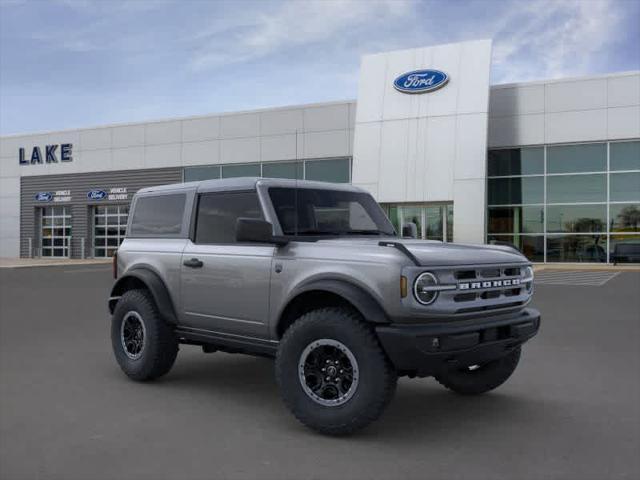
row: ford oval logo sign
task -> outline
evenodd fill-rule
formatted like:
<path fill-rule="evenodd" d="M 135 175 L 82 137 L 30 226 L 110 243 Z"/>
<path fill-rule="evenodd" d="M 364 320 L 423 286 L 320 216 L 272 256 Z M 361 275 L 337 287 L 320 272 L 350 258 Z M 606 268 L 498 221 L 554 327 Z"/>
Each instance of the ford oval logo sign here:
<path fill-rule="evenodd" d="M 107 197 L 107 193 L 105 191 L 99 190 L 93 190 L 87 193 L 87 195 L 88 199 L 93 200 L 101 200 Z"/>
<path fill-rule="evenodd" d="M 52 200 L 53 196 L 51 192 L 40 192 L 35 195 L 35 200 L 41 202 L 47 202 Z"/>
<path fill-rule="evenodd" d="M 395 89 L 404 93 L 423 93 L 436 90 L 444 86 L 448 82 L 449 78 L 447 74 L 438 70 L 417 70 L 402 74 L 395 79 L 394 84 Z"/>

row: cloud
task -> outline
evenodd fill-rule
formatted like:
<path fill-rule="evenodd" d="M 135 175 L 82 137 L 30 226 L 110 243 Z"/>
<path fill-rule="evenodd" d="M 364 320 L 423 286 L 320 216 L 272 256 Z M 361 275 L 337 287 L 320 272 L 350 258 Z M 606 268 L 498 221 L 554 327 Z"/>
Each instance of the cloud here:
<path fill-rule="evenodd" d="M 193 70 L 198 71 L 258 59 L 288 49 L 325 41 L 331 41 L 357 27 L 366 25 L 370 28 L 376 24 L 389 21 L 391 17 L 402 17 L 408 14 L 414 1 L 408 0 L 383 0 L 372 2 L 353 0 L 327 0 L 303 2 L 292 1 L 279 4 L 270 10 L 259 13 L 252 12 L 251 18 L 243 17 L 232 19 L 224 16 L 224 27 L 216 21 L 203 33 L 198 33 L 193 39 L 198 42 L 203 42 L 203 46 L 197 49 L 191 59 L 190 64 Z"/>
<path fill-rule="evenodd" d="M 611 0 L 566 0 L 560 1 L 541 0 L 529 2 L 517 2 L 501 16 L 495 26 L 495 40 L 493 58 L 494 75 L 499 82 L 522 81 L 580 75 L 590 72 L 594 56 L 608 48 L 615 40 L 619 31 L 622 16 L 615 2 Z"/>

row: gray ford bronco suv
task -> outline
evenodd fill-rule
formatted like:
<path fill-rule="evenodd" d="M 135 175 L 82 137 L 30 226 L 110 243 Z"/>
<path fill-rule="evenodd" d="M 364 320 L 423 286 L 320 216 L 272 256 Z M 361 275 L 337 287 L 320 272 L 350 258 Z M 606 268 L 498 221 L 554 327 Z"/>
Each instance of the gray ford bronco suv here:
<path fill-rule="evenodd" d="M 140 190 L 134 197 L 126 236 L 114 260 L 115 281 L 108 304 L 112 317 L 111 338 L 116 360 L 126 375 L 137 381 L 148 381 L 169 373 L 181 344 L 201 346 L 204 352 L 237 352 L 275 357 L 276 380 L 285 404 L 302 423 L 321 432 L 334 435 L 352 433 L 378 418 L 394 394 L 398 376 L 434 377 L 442 385 L 459 394 L 480 394 L 496 388 L 509 378 L 519 362 L 522 344 L 539 332 L 540 314 L 528 306 L 533 290 L 533 270 L 527 259 L 511 247 L 451 244 L 400 238 L 376 201 L 368 193 L 354 186 L 280 179 L 234 178 L 162 186 Z"/>

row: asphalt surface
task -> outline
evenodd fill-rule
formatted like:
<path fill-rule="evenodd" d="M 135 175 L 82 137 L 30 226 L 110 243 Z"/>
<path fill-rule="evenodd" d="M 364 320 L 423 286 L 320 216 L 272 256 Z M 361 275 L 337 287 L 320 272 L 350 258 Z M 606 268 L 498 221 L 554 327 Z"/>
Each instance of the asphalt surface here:
<path fill-rule="evenodd" d="M 431 379 L 401 379 L 396 396 L 382 419 L 352 438 L 327 438 L 300 426 L 284 407 L 278 395 L 270 360 L 240 355 L 204 354 L 196 347 L 182 347 L 174 369 L 161 381 L 141 385 L 126 379 L 112 357 L 105 301 L 111 282 L 109 268 L 104 266 L 0 269 L 0 479 L 166 479 L 188 478 L 349 479 L 536 479 L 545 478 L 584 479 L 640 478 L 640 273 L 623 272 L 602 286 L 538 285 L 534 305 L 544 313 L 541 333 L 525 347 L 520 366 L 510 381 L 495 392 L 472 399 L 449 393 Z"/>

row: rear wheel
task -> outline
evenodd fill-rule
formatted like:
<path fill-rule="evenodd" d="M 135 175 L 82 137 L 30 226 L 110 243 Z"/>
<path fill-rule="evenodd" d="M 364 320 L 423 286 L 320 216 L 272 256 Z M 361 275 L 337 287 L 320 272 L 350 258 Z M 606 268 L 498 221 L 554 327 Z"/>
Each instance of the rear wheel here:
<path fill-rule="evenodd" d="M 276 377 L 284 402 L 298 420 L 307 426 L 325 434 L 338 435 L 348 434 L 366 426 L 380 416 L 392 397 L 395 390 L 397 378 L 395 371 L 382 350 L 372 330 L 363 322 L 358 314 L 350 310 L 341 308 L 324 308 L 304 314 L 287 330 L 280 344 L 276 361 Z"/>
<path fill-rule="evenodd" d="M 457 393 L 467 395 L 481 394 L 492 390 L 498 387 L 508 380 L 515 370 L 519 362 L 521 351 L 520 346 L 505 356 L 493 361 L 479 365 L 475 365 L 449 371 L 435 377 L 438 382 L 447 388 Z"/>
<path fill-rule="evenodd" d="M 176 359 L 178 348 L 178 341 L 171 327 L 161 319 L 153 300 L 145 290 L 131 290 L 124 293 L 117 303 L 112 319 L 111 334 L 112 346 L 117 362 L 126 375 L 135 380 L 140 381 L 152 380 L 168 373 Z"/>

